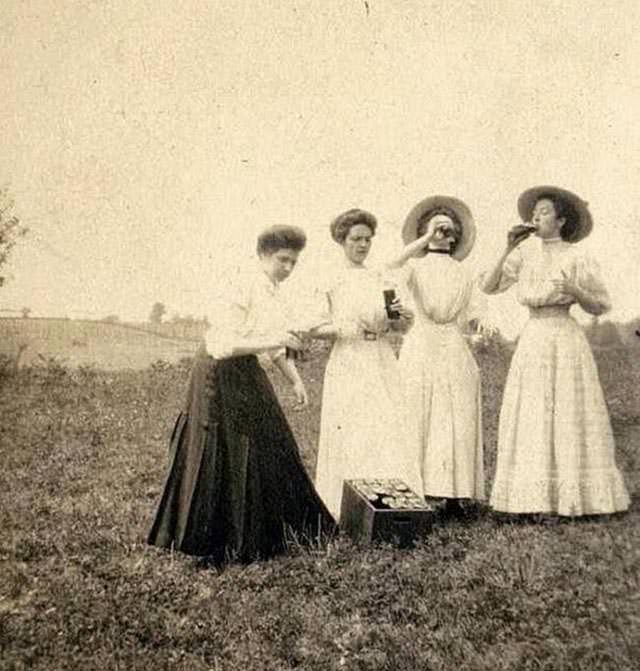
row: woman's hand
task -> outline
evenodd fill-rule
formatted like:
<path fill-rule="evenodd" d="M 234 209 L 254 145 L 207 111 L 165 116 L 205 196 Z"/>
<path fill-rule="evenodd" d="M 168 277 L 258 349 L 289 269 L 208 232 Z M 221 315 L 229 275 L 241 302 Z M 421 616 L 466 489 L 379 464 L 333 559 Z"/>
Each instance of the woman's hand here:
<path fill-rule="evenodd" d="M 434 218 L 428 222 L 426 231 L 416 239 L 415 244 L 417 248 L 414 253 L 414 256 L 428 248 L 428 246 L 432 240 L 436 237 L 443 227 L 442 223 L 438 224 Z"/>
<path fill-rule="evenodd" d="M 498 335 L 499 331 L 497 327 L 486 319 L 481 319 L 478 324 L 477 331 L 480 336 L 484 339 L 491 339 L 495 336 Z"/>
<path fill-rule="evenodd" d="M 407 322 L 412 322 L 415 316 L 413 311 L 407 307 L 403 304 L 401 298 L 395 298 L 390 306 L 392 310 L 396 311 L 400 315 L 400 319 Z"/>
<path fill-rule="evenodd" d="M 572 279 L 561 269 L 561 277 L 552 281 L 555 290 L 562 294 L 569 296 L 574 299 L 585 311 L 593 315 L 599 316 L 607 310 L 606 305 L 600 301 L 596 300 L 576 284 L 576 282 Z"/>
<path fill-rule="evenodd" d="M 414 312 L 403 304 L 400 299 L 396 299 L 390 306 L 399 313 L 400 317 L 392 320 L 388 320 L 389 327 L 395 332 L 404 334 L 410 329 L 414 321 Z"/>
<path fill-rule="evenodd" d="M 510 229 L 507 235 L 507 244 L 497 259 L 489 269 L 485 272 L 481 273 L 478 283 L 479 288 L 485 293 L 490 294 L 499 292 L 504 290 L 501 286 L 504 265 L 511 253 L 527 238 L 536 231 L 536 227 L 529 223 L 527 224 L 518 224 Z M 512 284 L 513 280 L 507 285 Z"/>
<path fill-rule="evenodd" d="M 312 328 L 309 332 L 309 337 L 312 339 L 333 340 L 339 335 L 339 327 L 331 322 L 327 322 Z"/>
<path fill-rule="evenodd" d="M 555 290 L 563 294 L 576 298 L 578 298 L 580 293 L 579 289 L 573 280 L 567 276 L 568 275 L 561 269 L 561 277 L 556 279 L 551 279 Z"/>
<path fill-rule="evenodd" d="M 399 256 L 391 259 L 385 266 L 389 269 L 401 268 L 410 258 L 423 256 L 429 245 L 444 224 L 437 225 L 434 218 L 428 224 L 427 229 L 423 234 L 405 246 Z"/>
<path fill-rule="evenodd" d="M 302 380 L 299 379 L 294 382 L 293 387 L 294 394 L 296 399 L 297 408 L 301 409 L 308 406 L 308 397 L 306 389 Z"/>
<path fill-rule="evenodd" d="M 302 337 L 296 333 L 289 331 L 281 335 L 278 340 L 278 346 L 290 349 L 297 351 L 301 351 L 304 347 L 304 342 Z"/>
<path fill-rule="evenodd" d="M 536 231 L 536 227 L 529 223 L 524 224 L 518 224 L 510 229 L 507 235 L 507 251 L 510 252 L 518 246 L 533 233 Z"/>

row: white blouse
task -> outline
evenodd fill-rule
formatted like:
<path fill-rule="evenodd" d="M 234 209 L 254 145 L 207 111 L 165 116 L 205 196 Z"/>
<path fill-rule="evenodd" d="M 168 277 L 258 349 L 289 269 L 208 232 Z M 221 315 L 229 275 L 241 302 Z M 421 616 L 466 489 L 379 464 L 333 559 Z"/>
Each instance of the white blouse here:
<path fill-rule="evenodd" d="M 391 286 L 386 280 L 384 271 L 365 267 L 344 267 L 319 289 L 324 307 L 322 313 L 323 321 L 329 321 L 339 328 L 340 338 L 362 337 L 365 331 L 381 334 L 387 330 L 388 326 L 384 301 L 383 290 Z"/>
<path fill-rule="evenodd" d="M 476 277 L 469 271 L 467 266 L 448 255 L 431 253 L 420 259 L 410 259 L 401 270 L 402 281 L 411 299 L 405 301 L 408 305 L 412 305 L 416 313 L 417 323 L 455 324 L 464 330 L 468 322 L 473 319 L 486 319 L 487 311 L 487 297 L 480 291 Z"/>
<path fill-rule="evenodd" d="M 416 311 L 419 318 L 438 324 L 458 323 L 462 328 L 470 319 L 485 317 L 486 309 L 485 299 L 481 296 L 477 283 L 465 265 L 448 255 L 436 254 L 428 254 L 423 259 L 411 259 L 407 265 L 406 282 L 414 297 Z"/>
<path fill-rule="evenodd" d="M 287 330 L 287 311 L 285 302 L 281 298 L 279 288 L 259 266 L 241 276 L 231 285 L 229 296 L 222 307 L 210 321 L 212 325 L 205 337 L 206 346 L 209 354 L 218 359 L 227 358 L 232 355 L 233 348 L 241 343 L 243 339 L 258 337 L 275 337 Z M 273 360 L 283 352 L 283 347 L 266 353 Z"/>
<path fill-rule="evenodd" d="M 524 242 L 509 254 L 503 266 L 499 284 L 494 293 L 502 292 L 517 282 L 517 295 L 520 303 L 529 307 L 539 307 L 553 305 L 570 305 L 576 302 L 575 297 L 560 292 L 553 286 L 553 280 L 562 278 L 563 274 L 571 280 L 600 307 L 600 312 L 607 312 L 611 307 L 610 297 L 601 278 L 600 268 L 594 259 L 578 252 L 575 245 L 557 238 L 547 240 L 535 238 Z"/>

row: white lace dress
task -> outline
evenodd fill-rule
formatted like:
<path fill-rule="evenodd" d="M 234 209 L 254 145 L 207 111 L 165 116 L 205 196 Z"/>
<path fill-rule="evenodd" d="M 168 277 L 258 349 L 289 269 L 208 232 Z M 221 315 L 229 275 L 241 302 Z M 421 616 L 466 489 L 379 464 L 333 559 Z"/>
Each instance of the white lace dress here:
<path fill-rule="evenodd" d="M 385 314 L 383 296 L 384 281 L 382 273 L 367 269 L 348 268 L 342 271 L 325 289 L 329 304 L 329 319 L 340 327 L 341 335 L 334 343 L 325 371 L 322 401 L 321 421 L 316 476 L 316 489 L 333 515 L 339 519 L 344 480 L 362 478 L 400 478 L 415 490 L 420 485 L 415 459 L 406 442 L 401 411 L 403 396 L 398 362 L 392 347 L 385 334 L 388 325 Z"/>
<path fill-rule="evenodd" d="M 604 310 L 609 309 L 609 298 L 595 262 L 579 253 L 576 246 L 558 239 L 546 241 L 531 238 L 511 253 L 504 264 L 498 291 L 503 291 L 517 281 L 518 301 L 529 308 L 530 317 L 520 336 L 507 378 L 500 416 L 496 474 L 489 502 L 495 510 L 513 513 L 553 513 L 569 516 L 615 512 L 627 509 L 630 501 L 622 476 L 616 465 L 613 435 L 593 355 L 582 329 L 568 312 L 574 298 L 558 291 L 551 282 L 566 274 Z"/>
<path fill-rule="evenodd" d="M 423 259 L 411 262 L 407 269 L 407 284 L 415 303 L 416 323 L 405 338 L 400 357 L 405 393 L 405 421 L 412 448 L 418 457 L 424 495 L 435 497 L 485 499 L 482 439 L 480 378 L 477 364 L 461 331 L 462 324 L 474 316 L 471 307 L 478 292 L 464 265 L 447 255 L 429 254 Z"/>

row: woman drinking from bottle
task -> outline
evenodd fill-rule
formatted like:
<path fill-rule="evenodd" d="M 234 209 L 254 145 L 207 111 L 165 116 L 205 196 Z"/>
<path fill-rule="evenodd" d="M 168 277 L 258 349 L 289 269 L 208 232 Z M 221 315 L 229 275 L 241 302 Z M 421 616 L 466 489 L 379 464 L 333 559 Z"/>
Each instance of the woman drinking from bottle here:
<path fill-rule="evenodd" d="M 436 195 L 424 199 L 413 208 L 407 217 L 402 233 L 406 247 L 393 265 L 401 266 L 407 263 L 406 278 L 416 312 L 416 323 L 405 339 L 400 357 L 405 393 L 405 423 L 419 463 L 423 494 L 428 497 L 445 499 L 445 512 L 452 517 L 464 514 L 460 500 L 481 500 L 485 498 L 484 483 L 480 377 L 478 367 L 463 335 L 467 323 L 476 315 L 473 311 L 478 293 L 473 277 L 462 262 L 472 249 L 476 237 L 473 216 L 466 204 L 457 198 Z"/>
<path fill-rule="evenodd" d="M 519 302 L 528 308 L 529 319 L 520 336 L 507 378 L 500 416 L 496 473 L 489 503 L 495 510 L 510 513 L 550 513 L 568 516 L 608 513 L 627 510 L 629 497 L 620 472 L 616 466 L 614 444 L 609 418 L 592 353 L 583 331 L 571 315 L 570 307 L 577 304 L 589 314 L 600 315 L 609 309 L 610 301 L 596 262 L 581 252 L 577 244 L 590 233 L 593 223 L 587 204 L 572 192 L 551 186 L 529 188 L 518 199 L 518 210 L 523 223 L 509 230 L 506 248 L 484 279 L 483 288 L 488 293 L 502 292 L 516 283 Z"/>

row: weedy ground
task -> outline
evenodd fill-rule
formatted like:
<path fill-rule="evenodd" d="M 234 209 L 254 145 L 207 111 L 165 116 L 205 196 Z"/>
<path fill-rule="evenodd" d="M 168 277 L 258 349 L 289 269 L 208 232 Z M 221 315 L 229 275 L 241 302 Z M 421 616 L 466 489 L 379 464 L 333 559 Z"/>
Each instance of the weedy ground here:
<path fill-rule="evenodd" d="M 170 432 L 183 398 L 189 367 L 158 363 L 145 371 L 104 372 L 89 368 L 69 369 L 52 362 L 2 376 L 0 384 L 0 670 L 233 670 L 409 670 L 432 671 L 637 670 L 640 646 L 640 363 L 624 350 L 600 350 L 596 354 L 617 440 L 617 457 L 635 501 L 629 513 L 598 518 L 522 520 L 498 517 L 482 506 L 465 522 L 436 521 L 432 532 L 411 551 L 387 546 L 357 547 L 344 537 L 306 549 L 293 542 L 289 554 L 271 561 L 217 570 L 195 559 L 147 547 L 143 542 L 163 481 Z M 297 437 L 306 466 L 313 472 L 325 351 L 319 349 L 299 365 L 312 395 L 309 409 L 294 413 L 290 393 L 275 373 L 274 380 Z M 493 473 L 497 415 L 509 359 L 509 351 L 493 346 L 476 352 L 483 375 L 486 463 L 489 476 Z"/>

